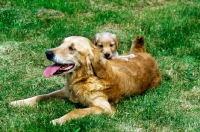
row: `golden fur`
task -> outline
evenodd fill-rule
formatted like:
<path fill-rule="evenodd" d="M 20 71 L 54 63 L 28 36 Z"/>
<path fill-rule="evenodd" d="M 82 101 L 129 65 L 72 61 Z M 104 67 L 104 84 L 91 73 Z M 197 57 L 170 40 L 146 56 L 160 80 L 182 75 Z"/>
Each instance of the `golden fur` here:
<path fill-rule="evenodd" d="M 146 52 L 146 48 L 144 44 L 144 37 L 142 36 L 137 36 L 133 41 L 131 48 L 131 51 L 129 52 L 133 53 L 142 52 Z"/>
<path fill-rule="evenodd" d="M 99 33 L 95 34 L 95 35 L 93 39 L 93 44 L 97 46 L 99 48 L 101 52 L 104 56 L 104 58 L 111 59 L 113 57 L 117 57 L 118 55 L 117 49 L 119 48 L 120 44 L 120 42 L 116 35 L 109 32 L 103 32 Z"/>
<path fill-rule="evenodd" d="M 112 114 L 115 112 L 112 106 L 113 103 L 118 103 L 122 99 L 133 95 L 137 95 L 152 89 L 156 86 L 161 82 L 161 76 L 157 64 L 155 60 L 150 54 L 137 52 L 135 53 L 136 57 L 128 59 L 130 61 L 125 61 L 121 59 L 116 59 L 108 60 L 104 58 L 99 49 L 90 42 L 87 38 L 75 36 L 65 38 L 61 45 L 46 52 L 47 58 L 55 63 L 64 64 L 61 70 L 73 64 L 73 68 L 71 68 L 66 71 L 59 72 L 65 77 L 66 82 L 64 87 L 60 90 L 58 90 L 49 94 L 40 95 L 25 99 L 14 101 L 9 104 L 16 106 L 31 105 L 38 103 L 36 102 L 47 100 L 52 98 L 63 99 L 69 98 L 73 102 L 82 104 L 88 108 L 75 109 L 61 117 L 53 120 L 52 121 L 53 124 L 62 124 L 67 121 L 74 119 L 83 117 L 90 114 L 99 114 L 103 113 Z"/>
<path fill-rule="evenodd" d="M 94 38 L 93 39 L 93 44 L 99 48 L 104 57 L 104 58 L 109 59 L 122 59 L 128 61 L 129 58 L 132 58 L 136 56 L 134 54 L 124 55 L 120 55 L 120 57 L 117 51 L 120 45 L 120 42 L 116 35 L 109 32 L 102 32 L 100 33 L 95 34 Z"/>

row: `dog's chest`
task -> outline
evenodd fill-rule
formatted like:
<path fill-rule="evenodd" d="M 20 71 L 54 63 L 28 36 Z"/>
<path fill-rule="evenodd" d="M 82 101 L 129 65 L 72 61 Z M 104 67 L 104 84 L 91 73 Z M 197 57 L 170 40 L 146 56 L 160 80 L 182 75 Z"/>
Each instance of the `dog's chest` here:
<path fill-rule="evenodd" d="M 106 87 L 106 85 L 102 84 L 98 81 L 95 79 L 89 79 L 87 80 L 82 81 L 75 83 L 77 84 L 73 84 L 70 90 L 70 100 L 75 103 L 79 103 L 85 106 L 89 106 L 93 104 L 94 99 L 98 98 L 99 97 L 103 97 L 107 98 L 107 97 L 104 92 L 104 90 Z"/>

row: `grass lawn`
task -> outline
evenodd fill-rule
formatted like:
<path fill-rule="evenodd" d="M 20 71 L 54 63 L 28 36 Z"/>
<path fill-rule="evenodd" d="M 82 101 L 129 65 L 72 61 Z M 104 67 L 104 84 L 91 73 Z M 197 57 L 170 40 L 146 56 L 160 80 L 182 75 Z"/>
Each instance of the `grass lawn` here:
<path fill-rule="evenodd" d="M 159 131 L 196 132 L 200 130 L 200 0 L 194 0 L 110 0 L 10 0 L 0 0 L 0 132 L 46 132 L 54 132 L 110 132 Z M 140 96 L 133 96 L 115 105 L 116 109 L 115 115 L 110 117 L 106 115 L 92 116 L 88 116 L 84 118 L 67 122 L 61 126 L 53 126 L 50 121 L 63 115 L 75 108 L 80 107 L 67 100 L 63 101 L 42 102 L 33 107 L 10 107 L 9 102 L 15 100 L 30 97 L 35 95 L 47 93 L 62 88 L 63 80 L 60 76 L 56 76 L 46 79 L 43 75 L 43 71 L 50 63 L 45 56 L 45 50 L 58 46 L 64 37 L 72 36 L 83 36 L 92 39 L 96 32 L 109 31 L 117 35 L 121 43 L 119 52 L 124 53 L 129 51 L 133 39 L 138 35 L 144 35 L 147 51 L 155 57 L 159 65 L 163 77 L 161 85 L 151 91 L 147 92 Z"/>

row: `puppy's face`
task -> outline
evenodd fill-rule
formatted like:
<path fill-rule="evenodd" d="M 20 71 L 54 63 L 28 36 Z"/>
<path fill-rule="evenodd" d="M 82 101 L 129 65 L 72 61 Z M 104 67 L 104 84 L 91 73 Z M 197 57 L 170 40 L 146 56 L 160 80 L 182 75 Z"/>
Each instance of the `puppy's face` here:
<path fill-rule="evenodd" d="M 46 51 L 46 55 L 47 59 L 55 63 L 54 65 L 47 67 L 45 71 L 44 70 L 44 74 L 46 77 L 50 77 L 51 75 L 62 74 L 72 72 L 82 66 L 86 66 L 86 67 L 90 65 L 90 62 L 88 57 L 93 55 L 91 47 L 91 42 L 87 39 L 83 37 L 73 36 L 71 37 L 65 38 L 60 46 L 57 47 Z"/>
<path fill-rule="evenodd" d="M 104 32 L 96 34 L 93 40 L 93 42 L 101 51 L 101 52 L 104 56 L 104 58 L 109 59 L 110 59 L 116 55 L 118 47 L 119 47 L 119 41 L 115 34 L 112 34 L 108 32 Z"/>

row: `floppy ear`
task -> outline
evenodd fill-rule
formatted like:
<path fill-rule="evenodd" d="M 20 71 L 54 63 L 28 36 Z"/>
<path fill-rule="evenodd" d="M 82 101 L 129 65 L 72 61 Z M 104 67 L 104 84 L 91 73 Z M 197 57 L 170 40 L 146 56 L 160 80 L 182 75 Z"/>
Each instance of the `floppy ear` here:
<path fill-rule="evenodd" d="M 97 42 L 99 38 L 99 33 L 95 34 L 95 35 L 92 42 L 93 42 L 94 45 L 97 45 Z"/>
<path fill-rule="evenodd" d="M 87 57 L 88 70 L 89 69 L 93 69 L 89 71 L 92 71 L 93 75 L 98 76 L 100 78 L 108 78 L 110 77 L 110 73 L 107 71 L 111 71 L 112 69 L 112 68 L 109 64 L 108 66 L 109 61 L 108 63 L 107 59 L 104 58 L 103 55 L 97 47 L 91 43 L 91 47 L 89 51 L 90 51 Z"/>
<path fill-rule="evenodd" d="M 110 67 L 107 68 L 107 64 L 106 60 L 107 61 L 103 56 L 103 55 L 98 48 L 93 45 L 94 47 L 93 49 L 92 47 L 93 56 L 90 56 L 90 60 L 93 71 L 93 73 L 94 75 L 99 77 L 100 78 L 107 78 L 108 76 L 107 71 L 106 73 L 107 69 L 110 71 Z"/>
<path fill-rule="evenodd" d="M 91 58 L 94 58 L 94 55 L 91 49 L 88 49 L 88 54 L 86 56 L 86 64 L 87 72 L 88 76 L 94 75 L 93 69 L 92 66 Z"/>
<path fill-rule="evenodd" d="M 113 34 L 111 35 L 115 42 L 117 49 L 118 49 L 120 45 L 120 41 L 119 40 L 115 34 Z"/>

